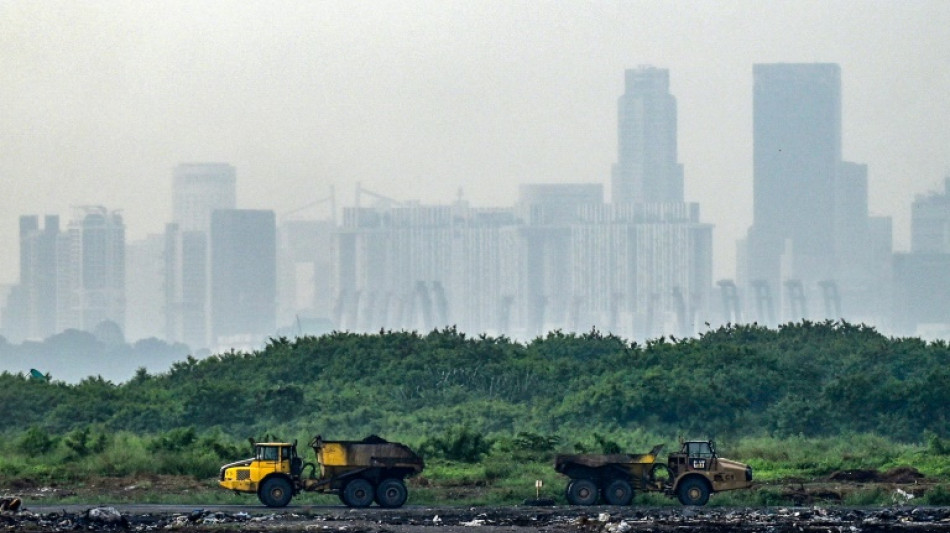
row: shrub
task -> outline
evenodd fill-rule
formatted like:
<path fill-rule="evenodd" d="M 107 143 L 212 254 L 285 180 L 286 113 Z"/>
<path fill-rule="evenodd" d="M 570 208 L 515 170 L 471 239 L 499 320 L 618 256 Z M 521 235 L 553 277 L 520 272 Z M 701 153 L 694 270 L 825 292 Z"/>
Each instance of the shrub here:
<path fill-rule="evenodd" d="M 950 505 L 950 488 L 946 485 L 937 485 L 927 491 L 924 497 L 924 501 L 929 505 L 944 506 Z"/>
<path fill-rule="evenodd" d="M 163 451 L 176 452 L 191 448 L 197 439 L 197 435 L 193 427 L 186 428 L 176 428 L 154 438 L 147 445 L 147 449 L 154 453 Z"/>
<path fill-rule="evenodd" d="M 51 451 L 57 445 L 58 440 L 50 435 L 44 430 L 36 426 L 32 426 L 21 436 L 16 445 L 17 450 L 27 455 L 45 454 Z"/>
<path fill-rule="evenodd" d="M 484 437 L 481 433 L 473 430 L 466 426 L 456 426 L 446 431 L 442 436 L 431 437 L 423 441 L 419 451 L 424 456 L 433 456 L 461 462 L 474 463 L 491 450 L 492 442 Z"/>
<path fill-rule="evenodd" d="M 94 435 L 88 427 L 75 430 L 67 434 L 63 441 L 69 451 L 71 458 L 81 458 L 89 455 L 103 452 L 108 446 L 110 442 L 109 436 L 104 431 Z"/>
<path fill-rule="evenodd" d="M 929 431 L 926 433 L 927 441 L 927 448 L 929 453 L 933 455 L 945 455 L 950 454 L 950 446 L 946 443 L 935 433 Z"/>
<path fill-rule="evenodd" d="M 550 435 L 545 435 L 529 432 L 519 432 L 514 437 L 501 439 L 498 443 L 497 451 L 513 460 L 524 461 L 522 460 L 549 461 L 554 451 L 562 441 L 558 436 Z"/>

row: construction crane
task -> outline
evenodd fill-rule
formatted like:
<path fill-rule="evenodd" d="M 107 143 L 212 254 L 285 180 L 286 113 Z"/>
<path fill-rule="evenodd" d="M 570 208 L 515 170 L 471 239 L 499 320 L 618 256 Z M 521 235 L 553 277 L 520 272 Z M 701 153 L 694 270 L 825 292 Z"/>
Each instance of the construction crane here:
<path fill-rule="evenodd" d="M 355 206 L 358 210 L 361 206 L 361 196 L 365 194 L 377 200 L 377 204 L 373 207 L 384 207 L 397 206 L 397 207 L 405 205 L 406 203 L 392 198 L 369 190 L 362 187 L 360 182 L 357 182 L 355 189 Z"/>
<path fill-rule="evenodd" d="M 306 204 L 282 213 L 280 214 L 280 218 L 284 219 L 298 213 L 319 205 L 327 203 L 329 204 L 330 214 L 329 218 L 335 226 L 337 220 L 336 215 L 337 209 L 335 195 L 335 187 L 330 185 L 328 195 L 317 199 Z"/>

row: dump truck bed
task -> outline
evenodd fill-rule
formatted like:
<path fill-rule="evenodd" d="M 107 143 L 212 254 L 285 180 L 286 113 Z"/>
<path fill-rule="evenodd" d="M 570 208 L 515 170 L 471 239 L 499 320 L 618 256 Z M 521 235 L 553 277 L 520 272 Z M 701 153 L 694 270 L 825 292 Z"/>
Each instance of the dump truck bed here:
<path fill-rule="evenodd" d="M 578 465 L 590 468 L 598 468 L 610 465 L 630 465 L 641 464 L 645 465 L 654 463 L 663 447 L 663 445 L 657 445 L 649 453 L 641 454 L 560 454 L 555 457 L 555 467 L 558 472 L 562 472 L 567 467 L 574 465 Z"/>
<path fill-rule="evenodd" d="M 413 475 L 422 471 L 424 467 L 424 461 L 408 447 L 400 443 L 389 442 L 378 437 L 369 437 L 360 441 L 325 441 L 318 437 L 311 443 L 318 461 L 327 474 L 335 475 L 344 470 L 379 467 L 377 468 L 398 469 L 405 471 L 406 475 Z"/>

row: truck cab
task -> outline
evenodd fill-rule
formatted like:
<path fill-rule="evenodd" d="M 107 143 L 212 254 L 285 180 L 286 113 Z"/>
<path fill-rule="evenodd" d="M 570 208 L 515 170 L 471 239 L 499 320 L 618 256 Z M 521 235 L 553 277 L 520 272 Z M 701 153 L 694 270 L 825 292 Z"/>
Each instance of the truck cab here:
<path fill-rule="evenodd" d="M 296 445 L 291 443 L 265 442 L 255 444 L 255 454 L 253 458 L 226 464 L 220 468 L 219 485 L 224 488 L 238 492 L 257 493 L 260 499 L 265 505 L 279 507 L 286 505 L 295 493 L 295 477 L 299 477 L 300 460 L 297 455 Z"/>
<path fill-rule="evenodd" d="M 685 505 L 705 505 L 711 493 L 751 487 L 752 481 L 752 468 L 743 463 L 718 457 L 714 441 L 684 441 L 679 452 L 669 453 L 667 464 L 672 480 L 670 491 Z"/>

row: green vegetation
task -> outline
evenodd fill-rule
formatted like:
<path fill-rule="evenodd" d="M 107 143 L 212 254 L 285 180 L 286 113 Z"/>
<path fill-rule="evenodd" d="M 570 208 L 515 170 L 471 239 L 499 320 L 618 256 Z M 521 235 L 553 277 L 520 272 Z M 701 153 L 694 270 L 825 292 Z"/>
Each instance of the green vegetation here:
<path fill-rule="evenodd" d="M 220 465 L 249 455 L 248 437 L 306 441 L 317 432 L 331 439 L 357 439 L 373 433 L 409 444 L 425 455 L 429 468 L 414 483 L 414 499 L 437 501 L 458 499 L 468 503 L 514 502 L 534 495 L 534 480 L 543 479 L 545 494 L 560 498 L 564 483 L 550 466 L 553 454 L 560 451 L 644 452 L 661 442 L 673 447 L 679 437 L 714 437 L 725 455 L 752 464 L 758 480 L 775 484 L 744 495 L 721 495 L 720 500 L 765 504 L 784 498 L 777 486 L 786 480 L 823 478 L 838 470 L 912 466 L 939 482 L 927 496 L 936 501 L 947 497 L 950 474 L 950 347 L 947 343 L 885 337 L 869 327 L 835 322 L 805 322 L 772 329 L 750 325 L 724 327 L 691 339 L 660 338 L 641 345 L 595 331 L 580 335 L 554 332 L 525 344 L 504 337 L 468 336 L 452 328 L 430 332 L 335 333 L 316 338 L 274 339 L 259 353 L 228 352 L 203 359 L 185 358 L 160 375 L 141 370 L 129 382 L 118 384 L 90 377 L 75 385 L 46 381 L 9 373 L 0 374 L 0 401 L 11 415 L 0 420 L 0 483 L 26 479 L 38 483 L 80 482 L 92 476 L 190 475 L 211 485 Z M 850 497 L 878 501 L 888 495 L 854 495 Z"/>

